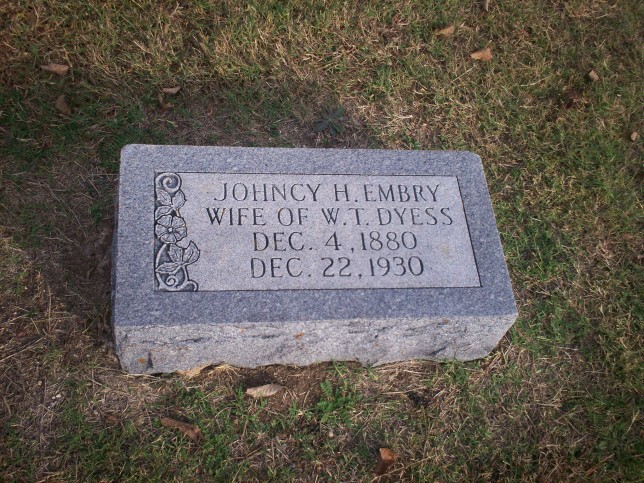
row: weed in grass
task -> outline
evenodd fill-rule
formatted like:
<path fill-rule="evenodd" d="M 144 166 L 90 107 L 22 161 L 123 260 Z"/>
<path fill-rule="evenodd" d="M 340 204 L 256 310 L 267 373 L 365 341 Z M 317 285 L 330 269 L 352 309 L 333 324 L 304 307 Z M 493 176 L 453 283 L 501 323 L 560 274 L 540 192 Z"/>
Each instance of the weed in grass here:
<path fill-rule="evenodd" d="M 343 132 L 344 128 L 342 124 L 346 119 L 346 111 L 342 106 L 328 109 L 323 112 L 321 119 L 317 121 L 314 127 L 314 132 L 323 132 L 327 131 L 331 136 L 335 136 Z"/>
<path fill-rule="evenodd" d="M 340 423 L 346 425 L 351 425 L 351 413 L 359 399 L 360 395 L 350 392 L 346 387 L 342 388 L 334 388 L 331 382 L 325 381 L 320 384 L 323 396 L 316 406 L 316 416 L 320 423 Z"/>

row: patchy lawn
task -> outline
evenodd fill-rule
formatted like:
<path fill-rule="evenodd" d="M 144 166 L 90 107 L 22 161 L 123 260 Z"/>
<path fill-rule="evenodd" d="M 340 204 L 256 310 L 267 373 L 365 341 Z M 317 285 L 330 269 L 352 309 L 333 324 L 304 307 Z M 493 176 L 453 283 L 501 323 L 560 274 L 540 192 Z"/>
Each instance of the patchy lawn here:
<path fill-rule="evenodd" d="M 385 480 L 642 480 L 642 197 L 642 3 L 590 0 L 520 2 L 490 0 L 487 13 L 482 2 L 370 1 L 83 1 L 11 1 L 0 3 L 0 261 L 0 476 L 8 481 L 61 480 L 371 481 L 379 447 L 391 448 L 398 456 Z M 133 376 L 122 373 L 110 345 L 110 248 L 120 147 L 138 143 L 472 150 L 482 157 L 520 312 L 519 320 L 489 358 L 469 363 L 408 362 L 373 368 L 331 363 L 301 368 L 274 366 L 252 370 L 224 366 L 208 368 L 199 375 Z M 203 434 L 199 443 L 160 423 L 163 416 L 197 425 Z M 266 400 L 249 398 L 244 389 L 267 383 L 279 383 L 287 388 Z M 341 108 L 347 114 L 333 129 L 318 129 Z M 52 62 L 70 67 L 64 75 L 40 68 Z M 474 60 L 469 54 L 490 47 L 491 60 Z M 452 34 L 435 34 L 452 24 Z M 174 95 L 162 88 L 181 87 Z"/>

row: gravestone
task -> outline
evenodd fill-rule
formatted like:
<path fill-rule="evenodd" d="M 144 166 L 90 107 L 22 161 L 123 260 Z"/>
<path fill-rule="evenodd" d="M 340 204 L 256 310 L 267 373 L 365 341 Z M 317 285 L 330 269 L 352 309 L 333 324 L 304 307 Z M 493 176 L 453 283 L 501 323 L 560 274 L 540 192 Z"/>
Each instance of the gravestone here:
<path fill-rule="evenodd" d="M 244 148 L 131 145 L 122 150 L 114 254 L 113 322 L 117 352 L 124 370 L 135 373 L 169 372 L 220 363 L 246 367 L 273 364 L 305 365 L 328 360 L 359 361 L 368 365 L 413 359 L 470 360 L 488 355 L 515 320 L 517 312 L 480 158 L 469 152 Z"/>

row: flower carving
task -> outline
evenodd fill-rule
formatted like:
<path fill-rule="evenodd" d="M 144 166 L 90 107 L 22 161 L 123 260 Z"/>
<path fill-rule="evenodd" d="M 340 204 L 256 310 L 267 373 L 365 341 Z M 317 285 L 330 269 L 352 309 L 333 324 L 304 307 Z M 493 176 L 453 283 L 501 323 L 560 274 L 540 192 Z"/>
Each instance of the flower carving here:
<path fill-rule="evenodd" d="M 187 231 L 185 221 L 181 218 L 177 216 L 166 215 L 159 218 L 156 223 L 155 232 L 159 240 L 164 243 L 175 243 L 187 236 Z"/>
<path fill-rule="evenodd" d="M 156 196 L 155 207 L 155 273 L 157 290 L 170 291 L 197 291 L 199 285 L 189 278 L 187 266 L 197 262 L 201 253 L 193 241 L 187 241 L 187 225 L 180 212 L 186 201 L 185 195 L 181 189 L 181 178 L 175 173 L 161 173 L 155 179 L 155 192 Z"/>

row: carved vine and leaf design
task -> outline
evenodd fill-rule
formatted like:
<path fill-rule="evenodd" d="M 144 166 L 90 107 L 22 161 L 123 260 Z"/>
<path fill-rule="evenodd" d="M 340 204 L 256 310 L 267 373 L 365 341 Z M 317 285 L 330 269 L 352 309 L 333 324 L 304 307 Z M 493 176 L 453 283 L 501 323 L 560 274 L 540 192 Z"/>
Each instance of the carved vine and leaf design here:
<path fill-rule="evenodd" d="M 155 274 L 157 285 L 157 290 L 168 291 L 198 291 L 198 284 L 189 278 L 188 266 L 195 263 L 199 258 L 200 252 L 195 243 L 187 240 L 187 228 L 185 220 L 181 216 L 180 209 L 185 203 L 186 199 L 181 187 L 181 177 L 175 173 L 161 173 L 155 179 Z"/>

